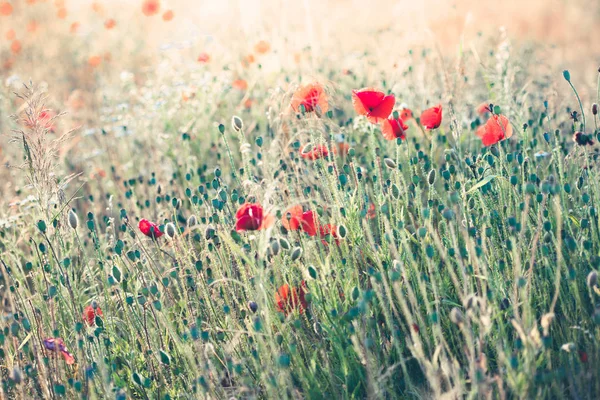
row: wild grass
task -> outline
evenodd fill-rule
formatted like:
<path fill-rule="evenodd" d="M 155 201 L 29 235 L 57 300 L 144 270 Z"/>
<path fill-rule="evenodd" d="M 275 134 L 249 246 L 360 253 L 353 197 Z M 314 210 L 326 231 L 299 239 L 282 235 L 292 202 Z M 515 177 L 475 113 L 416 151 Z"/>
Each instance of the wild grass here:
<path fill-rule="evenodd" d="M 599 386 L 600 347 L 597 270 L 600 265 L 597 162 L 598 124 L 595 69 L 564 75 L 541 60 L 545 52 L 533 44 L 513 43 L 506 31 L 450 58 L 439 48 L 424 48 L 403 55 L 390 75 L 368 53 L 353 60 L 351 69 L 334 63 L 344 58 L 310 60 L 312 73 L 288 73 L 265 54 L 245 68 L 213 56 L 210 65 L 181 63 L 167 57 L 152 71 L 121 72 L 118 79 L 106 78 L 80 111 L 45 119 L 40 114 L 53 108 L 52 87 L 9 80 L 0 100 L 16 117 L 0 125 L 15 140 L 3 151 L 12 153 L 0 229 L 0 291 L 2 310 L 0 325 L 0 398 L 446 398 L 597 398 Z M 369 85 L 396 95 L 396 111 L 404 102 L 416 113 L 440 102 L 444 111 L 441 128 L 426 132 L 417 119 L 410 121 L 406 140 L 385 141 L 379 128 L 354 112 L 350 92 Z M 510 119 L 514 136 L 485 148 L 474 132 L 486 121 L 475 109 L 483 101 Z M 336 225 L 338 238 L 285 230 L 281 220 L 292 205 L 317 212 L 320 223 Z M 289 103 L 299 83 L 323 82 L 331 110 L 326 113 L 294 113 Z M 276 219 L 267 230 L 236 232 L 236 211 L 243 203 L 258 203 Z M 278 307 L 277 290 L 286 284 L 299 290 L 305 282 L 307 307 L 284 313 Z M 308 161 L 299 154 L 307 143 L 337 150 L 328 158 Z M 165 234 L 154 240 L 137 229 L 140 219 L 154 220 Z M 44 342 L 49 338 L 62 338 L 74 363 Z M 246 79 L 247 89 L 232 88 L 233 79 Z"/>

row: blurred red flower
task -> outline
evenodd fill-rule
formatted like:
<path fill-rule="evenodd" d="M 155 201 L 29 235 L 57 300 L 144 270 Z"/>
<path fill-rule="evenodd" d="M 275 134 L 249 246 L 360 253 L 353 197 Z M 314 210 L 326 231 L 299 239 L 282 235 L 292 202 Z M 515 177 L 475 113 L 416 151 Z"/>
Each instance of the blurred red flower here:
<path fill-rule="evenodd" d="M 43 340 L 44 347 L 48 350 L 55 352 L 60 352 L 63 357 L 68 365 L 74 364 L 75 360 L 68 350 L 62 338 L 47 338 Z"/>
<path fill-rule="evenodd" d="M 322 243 L 327 246 L 329 244 L 327 240 L 326 239 L 328 235 L 332 238 L 333 238 L 336 245 L 339 245 L 339 237 L 337 233 L 337 226 L 329 224 L 325 224 L 327 225 L 323 225 L 319 226 L 319 231 Z"/>
<path fill-rule="evenodd" d="M 205 52 L 203 52 L 198 56 L 197 61 L 201 63 L 208 63 L 210 60 L 210 55 Z"/>
<path fill-rule="evenodd" d="M 274 217 L 272 215 L 265 213 L 261 205 L 254 203 L 245 203 L 236 211 L 236 231 L 250 231 L 266 229 L 271 226 L 274 221 Z"/>
<path fill-rule="evenodd" d="M 384 138 L 388 140 L 395 140 L 399 138 L 405 141 L 406 137 L 405 131 L 409 128 L 400 117 L 396 119 L 392 118 L 387 119 L 383 120 L 381 128 Z"/>
<path fill-rule="evenodd" d="M 295 309 L 298 309 L 301 315 L 309 307 L 305 297 L 307 290 L 306 282 L 302 281 L 299 288 L 290 288 L 288 284 L 285 284 L 278 289 L 275 295 L 275 301 L 277 305 L 278 311 L 280 311 L 287 315 Z"/>
<path fill-rule="evenodd" d="M 420 119 L 420 121 L 424 128 L 430 130 L 438 128 L 441 124 L 442 120 L 442 108 L 441 104 L 430 108 L 422 112 Z"/>
<path fill-rule="evenodd" d="M 141 219 L 139 222 L 138 227 L 141 232 L 145 235 L 154 239 L 156 239 L 160 237 L 164 234 L 160 229 L 158 225 L 145 219 Z"/>
<path fill-rule="evenodd" d="M 481 138 L 483 146 L 490 146 L 512 136 L 513 131 L 508 118 L 502 115 L 493 115 L 486 123 L 478 128 L 476 132 L 477 136 Z"/>
<path fill-rule="evenodd" d="M 142 11 L 145 16 L 152 16 L 156 14 L 160 11 L 160 1 L 158 0 L 144 0 L 142 4 Z"/>
<path fill-rule="evenodd" d="M 94 326 L 95 324 L 95 317 L 96 315 L 101 316 L 103 315 L 101 308 L 98 306 L 94 309 L 93 305 L 89 305 L 84 308 L 83 315 L 83 320 L 90 326 Z"/>
<path fill-rule="evenodd" d="M 367 117 L 371 123 L 377 123 L 384 119 L 387 119 L 391 113 L 395 103 L 395 97 L 392 95 L 386 95 L 382 92 L 371 88 L 365 88 L 352 91 L 352 100 L 354 108 L 357 114 L 362 115 Z"/>
<path fill-rule="evenodd" d="M 319 83 L 312 83 L 307 85 L 298 87 L 292 98 L 291 105 L 295 112 L 301 112 L 300 106 L 303 106 L 306 113 L 316 111 L 319 114 L 324 113 L 328 111 L 328 106 L 327 97 L 324 91 L 323 86 Z"/>
<path fill-rule="evenodd" d="M 300 151 L 300 156 L 305 159 L 312 160 L 316 160 L 322 158 L 329 157 L 329 149 L 324 145 L 320 144 L 313 146 L 308 152 L 306 149 L 307 145 L 303 147 Z"/>

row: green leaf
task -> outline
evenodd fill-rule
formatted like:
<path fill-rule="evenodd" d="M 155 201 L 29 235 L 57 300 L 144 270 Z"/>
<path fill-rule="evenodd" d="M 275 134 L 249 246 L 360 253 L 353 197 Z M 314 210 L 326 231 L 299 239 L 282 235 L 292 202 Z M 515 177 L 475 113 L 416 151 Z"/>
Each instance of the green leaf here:
<path fill-rule="evenodd" d="M 495 178 L 496 178 L 496 175 L 489 175 L 485 177 L 480 181 L 472 187 L 465 193 L 468 194 L 469 194 L 475 191 L 484 186 L 490 182 Z"/>

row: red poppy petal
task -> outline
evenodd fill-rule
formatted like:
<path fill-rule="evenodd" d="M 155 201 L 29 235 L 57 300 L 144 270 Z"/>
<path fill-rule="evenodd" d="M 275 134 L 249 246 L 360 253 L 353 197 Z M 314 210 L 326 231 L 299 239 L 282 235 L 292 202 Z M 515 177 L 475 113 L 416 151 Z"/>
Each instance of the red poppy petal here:
<path fill-rule="evenodd" d="M 369 112 L 368 117 L 369 121 L 373 123 L 378 123 L 382 119 L 387 119 L 392 112 L 393 108 L 395 104 L 395 98 L 392 94 L 384 97 L 382 101 L 374 108 Z"/>

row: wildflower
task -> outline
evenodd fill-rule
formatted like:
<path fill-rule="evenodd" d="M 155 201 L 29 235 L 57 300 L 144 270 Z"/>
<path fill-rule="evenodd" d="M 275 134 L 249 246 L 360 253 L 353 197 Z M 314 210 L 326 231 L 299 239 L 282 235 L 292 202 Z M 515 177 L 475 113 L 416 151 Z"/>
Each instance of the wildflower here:
<path fill-rule="evenodd" d="M 66 19 L 68 12 L 67 14 L 67 9 L 63 7 L 62 7 L 58 9 L 57 14 L 57 18 L 62 19 Z"/>
<path fill-rule="evenodd" d="M 145 219 L 141 219 L 139 222 L 138 227 L 141 232 L 145 235 L 154 239 L 156 239 L 160 237 L 164 234 L 160 229 L 158 225 Z"/>
<path fill-rule="evenodd" d="M 11 43 L 10 49 L 13 54 L 17 54 L 21 52 L 22 46 L 20 41 L 15 39 Z"/>
<path fill-rule="evenodd" d="M 371 88 L 365 88 L 352 91 L 352 100 L 354 108 L 357 114 L 362 115 L 367 117 L 371 123 L 377 123 L 384 119 L 387 119 L 391 113 L 395 103 L 395 97 L 392 95 L 386 95 L 382 92 Z"/>
<path fill-rule="evenodd" d="M 307 292 L 307 288 L 306 284 L 303 280 L 299 288 L 292 288 L 287 284 L 285 284 L 278 289 L 275 295 L 275 300 L 278 310 L 282 312 L 286 315 L 293 310 L 297 309 L 302 315 L 308 306 L 305 296 Z"/>
<path fill-rule="evenodd" d="M 412 110 L 411 110 L 404 104 L 401 105 L 400 117 L 403 121 L 407 121 L 413 118 L 413 115 Z"/>
<path fill-rule="evenodd" d="M 174 16 L 174 12 L 172 10 L 168 10 L 164 12 L 162 16 L 162 19 L 167 22 L 173 20 Z"/>
<path fill-rule="evenodd" d="M 261 205 L 254 203 L 245 203 L 236 211 L 236 231 L 252 231 L 265 229 L 272 225 L 274 220 L 273 216 L 265 213 Z"/>
<path fill-rule="evenodd" d="M 316 112 L 317 114 L 321 114 L 327 112 L 328 106 L 327 98 L 322 85 L 318 83 L 313 83 L 299 87 L 293 95 L 291 103 L 292 108 L 297 112 L 301 112 L 301 106 L 303 106 L 304 112 Z"/>
<path fill-rule="evenodd" d="M 304 212 L 303 213 L 302 206 L 299 205 L 288 208 L 282 218 L 282 223 L 285 228 L 289 230 L 301 230 L 305 232 L 311 237 L 316 235 L 318 223 L 317 222 L 317 216 L 316 212 L 311 210 Z"/>
<path fill-rule="evenodd" d="M 479 115 L 486 115 L 491 112 L 493 108 L 489 102 L 484 102 L 477 106 L 476 110 Z"/>
<path fill-rule="evenodd" d="M 12 5 L 8 2 L 5 1 L 0 3 L 0 16 L 9 16 L 12 14 L 13 10 L 13 9 Z"/>
<path fill-rule="evenodd" d="M 152 16 L 158 13 L 160 9 L 160 1 L 158 0 L 144 0 L 142 4 L 142 11 L 145 16 Z"/>
<path fill-rule="evenodd" d="M 405 140 L 406 138 L 405 131 L 409 128 L 400 117 L 396 118 L 392 118 L 387 119 L 383 120 L 381 128 L 384 138 L 388 140 L 394 140 L 398 138 Z"/>
<path fill-rule="evenodd" d="M 47 338 L 43 340 L 44 347 L 51 351 L 56 352 L 60 352 L 63 357 L 68 365 L 74 364 L 75 360 L 73 356 L 69 352 L 62 338 Z"/>
<path fill-rule="evenodd" d="M 339 237 L 337 232 L 337 228 L 335 225 L 327 224 L 325 225 L 319 226 L 319 232 L 321 239 L 322 243 L 327 246 L 329 244 L 327 238 L 329 237 L 333 238 L 336 245 L 339 245 Z"/>
<path fill-rule="evenodd" d="M 69 225 L 72 229 L 76 229 L 78 225 L 78 217 L 76 213 L 72 210 L 70 210 L 68 214 L 68 221 Z"/>
<path fill-rule="evenodd" d="M 442 119 L 442 108 L 441 104 L 430 108 L 422 112 L 420 117 L 420 121 L 424 128 L 428 130 L 432 130 L 437 128 L 441 125 Z"/>
<path fill-rule="evenodd" d="M 89 305 L 84 308 L 83 315 L 83 320 L 90 326 L 94 326 L 95 324 L 95 319 L 96 315 L 100 316 L 104 316 L 103 315 L 101 308 L 95 304 L 95 302 L 91 305 Z"/>
<path fill-rule="evenodd" d="M 593 145 L 594 143 L 593 139 L 592 139 L 591 135 L 587 135 L 582 132 L 578 131 L 573 135 L 573 139 L 575 143 L 581 146 L 589 145 Z"/>
<path fill-rule="evenodd" d="M 102 61 L 102 58 L 99 56 L 90 56 L 88 60 L 88 64 L 92 67 L 96 67 L 100 65 Z"/>
<path fill-rule="evenodd" d="M 198 56 L 197 61 L 201 63 L 208 63 L 210 60 L 210 55 L 205 52 L 203 52 Z"/>
<path fill-rule="evenodd" d="M 374 203 L 370 203 L 365 216 L 368 219 L 375 219 L 377 214 L 376 213 L 376 208 Z M 388 158 L 387 160 L 389 160 Z"/>
<path fill-rule="evenodd" d="M 78 22 L 73 22 L 70 26 L 70 33 L 74 34 L 75 33 L 77 32 L 80 26 L 80 23 Z"/>
<path fill-rule="evenodd" d="M 329 156 L 329 152 L 328 148 L 324 145 L 320 144 L 315 146 L 311 146 L 310 144 L 305 145 L 300 151 L 300 156 L 305 159 L 312 160 L 316 160 L 321 158 L 325 158 Z M 309 151 L 306 149 L 310 147 Z"/>
<path fill-rule="evenodd" d="M 480 137 L 484 146 L 490 146 L 499 142 L 512 136 L 513 131 L 508 118 L 502 115 L 493 115 L 486 123 L 486 124 L 478 128 L 476 133 L 478 137 Z"/>
<path fill-rule="evenodd" d="M 243 91 L 247 89 L 248 88 L 248 84 L 246 80 L 242 79 L 237 79 L 232 82 L 232 87 L 238 90 Z"/>
<path fill-rule="evenodd" d="M 261 40 L 255 45 L 254 49 L 256 53 L 260 54 L 264 54 L 270 51 L 270 47 L 271 48 L 269 43 L 263 40 Z"/>
<path fill-rule="evenodd" d="M 104 25 L 107 30 L 109 30 L 115 27 L 116 25 L 116 21 L 112 18 L 105 21 Z"/>

